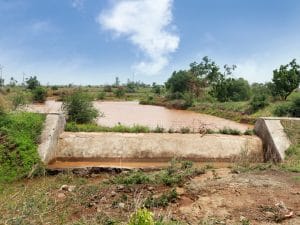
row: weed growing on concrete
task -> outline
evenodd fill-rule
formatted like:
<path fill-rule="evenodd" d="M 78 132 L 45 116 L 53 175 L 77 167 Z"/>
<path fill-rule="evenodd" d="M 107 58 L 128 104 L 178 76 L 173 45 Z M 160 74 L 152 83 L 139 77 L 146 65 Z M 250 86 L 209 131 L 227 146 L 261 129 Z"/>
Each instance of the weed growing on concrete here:
<path fill-rule="evenodd" d="M 238 130 L 230 128 L 224 128 L 222 129 L 221 130 L 220 128 L 219 133 L 223 134 L 232 135 L 241 135 L 241 132 Z"/>

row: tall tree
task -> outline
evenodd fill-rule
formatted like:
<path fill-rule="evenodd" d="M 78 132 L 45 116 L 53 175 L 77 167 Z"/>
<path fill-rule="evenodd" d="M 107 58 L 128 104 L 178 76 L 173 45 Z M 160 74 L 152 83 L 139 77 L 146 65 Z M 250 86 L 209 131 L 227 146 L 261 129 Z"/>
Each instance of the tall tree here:
<path fill-rule="evenodd" d="M 296 63 L 296 59 L 293 59 L 289 64 L 285 65 L 281 65 L 279 69 L 275 69 L 273 72 L 273 77 L 272 82 L 273 80 L 273 85 L 272 92 L 273 96 L 278 96 L 282 98 L 282 99 L 286 99 L 295 89 L 299 87 L 300 81 L 300 66 Z"/>

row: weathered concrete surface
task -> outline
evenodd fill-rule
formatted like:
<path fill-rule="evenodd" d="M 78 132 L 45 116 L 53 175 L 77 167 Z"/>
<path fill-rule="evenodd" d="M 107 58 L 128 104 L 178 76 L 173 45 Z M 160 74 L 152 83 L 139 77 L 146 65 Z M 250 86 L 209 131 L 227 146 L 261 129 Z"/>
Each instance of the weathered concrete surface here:
<path fill-rule="evenodd" d="M 69 132 L 65 132 L 60 135 L 56 156 L 60 160 L 81 160 L 96 159 L 100 161 L 111 160 L 134 161 L 150 161 L 159 162 L 168 161 L 173 158 L 184 158 L 196 161 L 219 161 L 223 162 L 232 161 L 241 157 L 241 152 L 247 153 L 247 157 L 250 161 L 263 162 L 262 142 L 257 136 L 236 136 L 216 134 L 211 134 L 202 136 L 198 134 L 172 134 L 162 133 L 156 134 L 152 133 L 142 134 L 120 133 L 85 133 L 81 132 L 75 133 Z"/>
<path fill-rule="evenodd" d="M 42 132 L 41 138 L 41 142 L 38 148 L 38 152 L 42 161 L 45 163 L 47 163 L 55 157 L 55 152 L 56 152 L 59 135 L 64 131 L 65 121 L 65 117 L 61 114 L 48 114 L 46 117 L 44 128 Z"/>
<path fill-rule="evenodd" d="M 264 152 L 264 157 L 266 161 L 280 162 L 284 160 L 285 156 L 285 151 L 290 147 L 291 143 L 289 139 L 284 131 L 284 129 L 281 123 L 281 120 L 300 120 L 299 118 L 289 118 L 267 117 L 263 117 L 258 119 L 255 125 L 255 131 L 258 136 L 263 140 Z"/>

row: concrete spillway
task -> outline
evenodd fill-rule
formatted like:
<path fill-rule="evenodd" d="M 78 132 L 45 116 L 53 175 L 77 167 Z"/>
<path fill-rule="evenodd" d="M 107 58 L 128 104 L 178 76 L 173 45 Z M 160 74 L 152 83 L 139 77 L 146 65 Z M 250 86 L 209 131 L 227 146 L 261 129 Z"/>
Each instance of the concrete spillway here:
<path fill-rule="evenodd" d="M 76 133 L 68 132 L 64 132 L 60 136 L 55 154 L 55 158 L 53 161 L 105 162 L 149 162 L 147 163 L 167 162 L 174 158 L 178 158 L 192 160 L 198 162 L 232 162 L 239 159 L 244 154 L 251 162 L 263 162 L 262 145 L 261 140 L 255 136 L 238 136 L 214 134 L 209 134 L 202 136 L 199 134 L 169 134 L 165 133 L 161 134 L 148 133 L 144 134 L 118 133 L 86 133 L 80 132 Z"/>

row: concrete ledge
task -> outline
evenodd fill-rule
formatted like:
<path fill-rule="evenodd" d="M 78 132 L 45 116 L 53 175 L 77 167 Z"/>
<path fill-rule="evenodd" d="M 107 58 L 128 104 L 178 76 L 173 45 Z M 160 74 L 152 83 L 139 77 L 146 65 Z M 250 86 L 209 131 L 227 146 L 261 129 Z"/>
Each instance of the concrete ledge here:
<path fill-rule="evenodd" d="M 284 160 L 285 156 L 285 151 L 290 147 L 291 143 L 285 132 L 281 122 L 282 119 L 287 120 L 299 120 L 296 118 L 286 118 L 268 117 L 264 117 L 258 119 L 255 125 L 255 131 L 258 136 L 262 139 L 264 148 L 264 157 L 266 161 L 281 162 Z"/>
<path fill-rule="evenodd" d="M 46 164 L 54 158 L 56 150 L 59 137 L 60 134 L 64 131 L 65 123 L 66 123 L 65 118 L 62 114 L 47 114 L 46 119 L 42 133 L 41 138 L 41 143 L 38 148 L 38 152 L 40 157 L 42 161 Z"/>
<path fill-rule="evenodd" d="M 215 134 L 210 134 L 202 136 L 199 134 L 174 134 L 162 133 L 164 134 L 146 133 L 135 134 L 129 133 L 87 133 L 81 132 L 75 133 L 69 132 L 65 132 L 60 135 L 57 151 L 55 155 L 60 159 L 94 159 L 100 160 L 115 159 L 121 159 L 125 161 L 151 161 L 155 162 L 159 159 L 163 161 L 169 161 L 172 157 L 190 159 L 194 161 L 219 161 L 224 162 L 233 161 L 241 156 L 243 152 L 249 160 L 253 162 L 263 162 L 262 142 L 257 136 L 238 136 Z"/>

